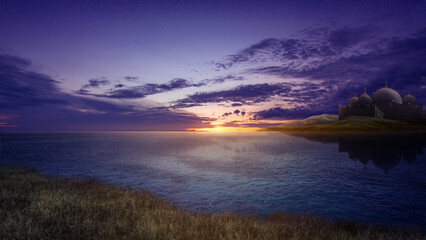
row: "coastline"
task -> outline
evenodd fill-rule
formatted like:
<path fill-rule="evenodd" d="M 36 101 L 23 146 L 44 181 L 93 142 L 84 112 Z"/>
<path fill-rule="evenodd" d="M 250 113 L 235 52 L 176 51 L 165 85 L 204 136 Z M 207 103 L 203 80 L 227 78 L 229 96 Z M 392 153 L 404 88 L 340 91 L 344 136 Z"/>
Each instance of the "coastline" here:
<path fill-rule="evenodd" d="M 278 213 L 262 218 L 231 213 L 192 213 L 180 207 L 174 205 L 146 191 L 138 191 L 105 183 L 95 179 L 84 179 L 66 178 L 44 175 L 34 170 L 0 165 L 0 219 L 0 239 L 59 239 L 114 239 L 129 238 L 152 239 L 379 239 L 423 239 L 424 233 L 419 229 L 407 227 L 373 225 L 365 223 L 342 221 L 330 221 L 322 218 Z"/>
<path fill-rule="evenodd" d="M 426 132 L 426 124 L 422 122 L 423 123 L 416 123 L 402 122 L 393 120 L 383 119 L 379 119 L 368 117 L 350 117 L 343 120 L 339 120 L 328 122 L 323 123 L 319 121 L 314 123 L 302 123 L 297 125 L 283 124 L 278 126 L 265 128 L 261 130 L 264 131 L 300 132 Z"/>

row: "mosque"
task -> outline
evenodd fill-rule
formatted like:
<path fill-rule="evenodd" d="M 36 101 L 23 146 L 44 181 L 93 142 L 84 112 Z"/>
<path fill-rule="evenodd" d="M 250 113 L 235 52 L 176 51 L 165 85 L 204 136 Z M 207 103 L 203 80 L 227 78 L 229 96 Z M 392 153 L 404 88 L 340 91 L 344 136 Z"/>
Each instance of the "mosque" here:
<path fill-rule="evenodd" d="M 341 120 L 351 116 L 364 116 L 378 118 L 390 119 L 404 121 L 424 121 L 425 117 L 425 111 L 423 111 L 423 103 L 417 103 L 415 97 L 409 93 L 402 99 L 399 93 L 393 89 L 388 87 L 387 80 L 386 85 L 375 92 L 371 98 L 367 93 L 365 88 L 364 93 L 357 97 L 356 95 L 349 99 L 348 105 L 339 105 L 339 120 Z"/>

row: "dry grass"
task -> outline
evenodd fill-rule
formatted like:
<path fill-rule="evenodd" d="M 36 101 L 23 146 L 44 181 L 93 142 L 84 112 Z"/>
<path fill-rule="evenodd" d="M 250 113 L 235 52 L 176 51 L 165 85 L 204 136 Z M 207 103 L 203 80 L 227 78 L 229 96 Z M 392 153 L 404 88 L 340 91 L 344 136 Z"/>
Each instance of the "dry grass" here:
<path fill-rule="evenodd" d="M 191 213 L 164 201 L 147 192 L 140 192 L 133 190 L 109 185 L 93 179 L 83 180 L 68 178 L 46 177 L 32 170 L 0 166 L 0 239 L 423 239 L 423 233 L 418 229 L 373 226 L 350 222 L 328 221 L 323 219 L 304 216 L 297 216 L 278 213 L 263 219 L 258 219 L 252 216 L 245 216 L 228 213 L 219 214 Z"/>
<path fill-rule="evenodd" d="M 369 131 L 367 132 L 376 131 L 426 131 L 426 126 L 424 122 L 420 123 L 411 123 L 398 121 L 394 120 L 384 119 L 379 119 L 368 117 L 350 117 L 343 120 L 336 121 L 331 123 L 317 124 L 310 124 L 299 126 L 292 126 L 282 125 L 274 127 L 265 128 L 264 130 L 279 131 L 299 131 L 322 132 L 341 132 L 356 131 L 354 132 L 363 131 Z"/>

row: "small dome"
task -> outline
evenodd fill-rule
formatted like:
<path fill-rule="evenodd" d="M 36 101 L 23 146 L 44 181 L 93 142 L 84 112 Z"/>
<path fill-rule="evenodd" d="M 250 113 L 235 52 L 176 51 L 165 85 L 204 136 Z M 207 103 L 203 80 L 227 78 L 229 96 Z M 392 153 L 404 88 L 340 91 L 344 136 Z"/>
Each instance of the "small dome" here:
<path fill-rule="evenodd" d="M 373 95 L 373 100 L 374 102 L 387 101 L 392 101 L 402 104 L 402 100 L 400 94 L 391 88 L 388 87 L 386 82 L 386 86 L 376 91 Z"/>
<path fill-rule="evenodd" d="M 349 99 L 349 105 L 352 105 L 358 102 L 358 98 L 355 96 Z"/>
<path fill-rule="evenodd" d="M 416 104 L 416 99 L 413 95 L 409 94 L 407 94 L 403 99 L 403 103 L 406 104 Z"/>
<path fill-rule="evenodd" d="M 362 93 L 358 99 L 358 102 L 364 104 L 371 104 L 372 102 L 372 98 L 366 93 L 366 89 L 365 88 L 363 95 Z"/>

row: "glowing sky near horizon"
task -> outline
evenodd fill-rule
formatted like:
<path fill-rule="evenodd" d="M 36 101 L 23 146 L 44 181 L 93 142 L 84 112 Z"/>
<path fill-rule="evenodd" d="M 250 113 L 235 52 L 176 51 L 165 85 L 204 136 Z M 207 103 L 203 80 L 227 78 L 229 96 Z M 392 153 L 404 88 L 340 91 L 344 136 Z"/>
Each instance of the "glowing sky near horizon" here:
<path fill-rule="evenodd" d="M 233 127 L 262 127 L 292 119 L 298 119 L 321 113 L 336 113 L 338 103 L 344 104 L 354 91 L 361 93 L 366 86 L 370 95 L 388 79 L 391 86 L 403 95 L 410 91 L 423 103 L 426 99 L 426 30 L 426 1 L 160 1 L 95 1 L 85 0 L 67 1 L 1 0 L 0 8 L 0 129 L 7 131 L 116 130 L 176 130 L 214 127 L 218 125 Z"/>

